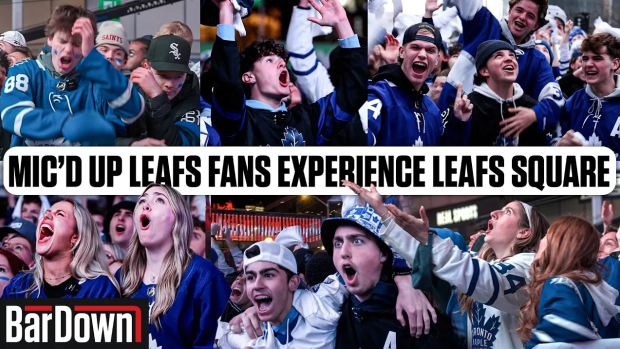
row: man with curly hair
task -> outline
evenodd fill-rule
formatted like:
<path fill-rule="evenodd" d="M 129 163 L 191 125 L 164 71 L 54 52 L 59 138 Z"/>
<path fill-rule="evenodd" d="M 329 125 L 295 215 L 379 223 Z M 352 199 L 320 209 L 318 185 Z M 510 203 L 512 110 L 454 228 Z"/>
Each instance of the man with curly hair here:
<path fill-rule="evenodd" d="M 310 105 L 299 104 L 287 111 L 287 106 L 291 101 L 291 87 L 289 74 L 286 68 L 289 55 L 282 45 L 270 39 L 252 44 L 239 54 L 234 38 L 233 7 L 229 0 L 212 0 L 218 6 L 220 18 L 212 54 L 214 80 L 212 118 L 214 128 L 220 134 L 223 145 L 260 146 L 289 146 L 322 145 L 354 118 L 365 101 L 366 75 L 365 69 L 366 49 L 360 46 L 358 38 L 353 32 L 345 11 L 337 0 L 322 0 L 323 6 L 310 2 L 322 15 L 322 19 L 312 18 L 307 19 L 320 25 L 334 27 L 342 47 L 344 64 L 342 84 L 333 92 Z M 360 138 L 364 136 L 360 129 Z"/>

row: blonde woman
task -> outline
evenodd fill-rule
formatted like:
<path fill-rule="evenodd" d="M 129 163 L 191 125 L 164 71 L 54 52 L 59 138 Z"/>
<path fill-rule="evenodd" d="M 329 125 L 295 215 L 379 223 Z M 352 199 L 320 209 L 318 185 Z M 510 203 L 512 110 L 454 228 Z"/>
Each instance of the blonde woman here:
<path fill-rule="evenodd" d="M 96 223 L 88 211 L 80 204 L 72 200 L 62 200 L 54 205 L 44 213 L 37 226 L 36 239 L 35 267 L 28 271 L 17 274 L 3 292 L 2 298 L 116 298 L 120 297 L 118 284 L 108 270 L 108 264 L 105 257 L 103 246 Z"/>
<path fill-rule="evenodd" d="M 130 243 L 128 254 L 121 269 L 115 274 L 121 284 L 123 297 L 140 298 L 149 298 L 149 323 L 150 341 L 155 347 L 168 348 L 212 348 L 217 327 L 217 321 L 227 303 L 231 290 L 221 272 L 211 263 L 193 253 L 189 247 L 193 229 L 193 222 L 189 207 L 178 192 L 165 185 L 152 184 L 148 186 L 138 201 L 133 215 L 135 232 Z"/>

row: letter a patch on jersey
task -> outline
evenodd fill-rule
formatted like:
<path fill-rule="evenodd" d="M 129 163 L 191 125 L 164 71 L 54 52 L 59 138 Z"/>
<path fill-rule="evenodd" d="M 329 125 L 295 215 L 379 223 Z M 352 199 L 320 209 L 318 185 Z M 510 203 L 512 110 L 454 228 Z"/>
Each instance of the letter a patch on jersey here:
<path fill-rule="evenodd" d="M 383 349 L 397 349 L 396 334 L 395 332 L 391 331 L 390 331 L 387 336 L 386 341 L 384 345 Z"/>

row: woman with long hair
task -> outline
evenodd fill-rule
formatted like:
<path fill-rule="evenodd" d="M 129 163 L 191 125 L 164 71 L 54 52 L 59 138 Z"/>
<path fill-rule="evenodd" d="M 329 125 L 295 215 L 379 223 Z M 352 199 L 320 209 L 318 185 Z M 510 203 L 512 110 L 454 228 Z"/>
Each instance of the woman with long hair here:
<path fill-rule="evenodd" d="M 80 204 L 73 200 L 63 200 L 56 203 L 49 209 L 45 211 L 37 226 L 36 240 L 35 267 L 28 271 L 16 275 L 5 289 L 2 298 L 116 298 L 120 296 L 118 283 L 109 272 L 102 241 L 95 221 L 88 211 Z"/>
<path fill-rule="evenodd" d="M 528 297 L 524 287 L 531 281 L 531 268 L 539 242 L 544 236 L 549 225 L 545 217 L 528 204 L 518 201 L 510 202 L 500 210 L 492 212 L 485 238 L 486 245 L 481 249 L 477 256 L 462 251 L 449 239 L 443 240 L 429 230 L 429 222 L 423 207 L 420 210 L 420 219 L 403 212 L 393 205 L 383 205 L 380 195 L 373 186 L 368 191 L 348 181 L 342 182 L 371 205 L 382 218 L 384 226 L 379 234 L 407 261 L 414 261 L 419 245 L 432 243 L 432 266 L 434 275 L 447 282 L 455 288 L 460 298 L 461 311 L 467 313 L 467 347 L 477 347 L 522 348 L 523 344 L 515 330 L 519 327 L 519 310 Z"/>
<path fill-rule="evenodd" d="M 227 303 L 231 290 L 222 273 L 211 263 L 193 253 L 189 247 L 193 229 L 193 222 L 189 207 L 179 192 L 165 185 L 150 184 L 140 198 L 135 208 L 133 217 L 135 230 L 130 243 L 129 250 L 122 267 L 115 275 L 121 284 L 123 297 L 140 298 L 149 298 L 149 330 L 151 347 L 172 348 L 212 348 L 217 327 L 217 321 Z"/>
<path fill-rule="evenodd" d="M 521 325 L 518 332 L 526 348 L 532 348 L 538 344 L 553 342 L 563 342 L 567 343 L 588 341 L 603 338 L 617 338 L 620 328 L 617 318 L 618 310 L 614 303 L 619 292 L 603 281 L 597 259 L 599 247 L 599 233 L 591 223 L 581 218 L 565 215 L 552 224 L 546 236 L 541 242 L 536 258 L 531 267 L 533 277 L 526 289 L 528 293 L 527 301 L 521 308 Z"/>

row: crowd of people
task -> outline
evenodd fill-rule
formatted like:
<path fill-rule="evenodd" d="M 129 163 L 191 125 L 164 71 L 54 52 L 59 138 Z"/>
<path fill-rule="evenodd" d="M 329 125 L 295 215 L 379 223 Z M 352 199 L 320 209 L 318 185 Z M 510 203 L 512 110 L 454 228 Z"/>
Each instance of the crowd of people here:
<path fill-rule="evenodd" d="M 176 21 L 167 22 L 155 33 L 130 41 L 122 24 L 116 20 L 98 23 L 93 12 L 74 5 L 59 5 L 52 13 L 45 27 L 46 46 L 35 56 L 19 31 L 8 31 L 0 34 L 0 108 L 2 115 L 2 129 L 0 133 L 0 156 L 13 146 L 197 146 L 199 142 L 199 125 L 200 105 L 198 72 L 200 65 L 190 61 L 193 32 L 186 24 Z"/>
<path fill-rule="evenodd" d="M 155 184 L 148 187 L 136 202 L 116 198 L 105 212 L 76 198 L 12 197 L 5 227 L 0 228 L 0 286 L 3 298 L 107 298 L 128 297 L 149 299 L 149 340 L 162 348 L 508 348 L 527 348 L 558 343 L 596 348 L 613 348 L 620 342 L 620 235 L 617 227 L 611 225 L 614 208 L 604 202 L 601 213 L 605 224 L 602 233 L 584 218 L 566 215 L 551 222 L 534 207 L 522 201 L 513 201 L 491 213 L 489 221 L 472 236 L 469 246 L 458 232 L 430 227 L 423 206 L 416 212 L 398 199 L 382 197 L 373 186 L 369 191 L 345 180 L 345 185 L 358 195 L 358 202 L 343 208 L 343 216 L 324 220 L 320 230 L 324 251 L 312 252 L 297 229 L 287 227 L 272 242 L 262 241 L 244 247 L 231 239 L 231 227 L 215 224 L 205 233 L 204 197 L 183 198 L 174 189 Z M 211 239 L 211 252 L 206 254 L 206 239 Z"/>
<path fill-rule="evenodd" d="M 73 197 L 11 197 L 4 227 L 0 228 L 0 291 L 3 298 L 147 298 L 149 302 L 150 341 L 163 348 L 499 348 L 528 348 L 556 343 L 573 346 L 580 343 L 589 348 L 614 348 L 620 341 L 620 233 L 612 223 L 614 207 L 602 202 L 603 233 L 582 217 L 566 215 L 551 222 L 534 207 L 522 201 L 512 201 L 490 213 L 490 219 L 472 235 L 468 246 L 462 235 L 446 228 L 431 228 L 423 206 L 415 213 L 411 202 L 400 204 L 406 198 L 382 197 L 373 186 L 369 191 L 347 181 L 343 183 L 358 195 L 356 203 L 344 202 L 342 217 L 324 219 L 320 233 L 324 251 L 312 252 L 297 228 L 286 227 L 274 240 L 241 245 L 231 238 L 231 226 L 212 223 L 210 231 L 205 231 L 205 196 L 195 196 L 188 200 L 169 187 L 155 184 L 148 187 L 136 202 L 123 197 L 105 198 L 107 206 Z M 211 252 L 205 249 L 210 238 Z"/>
<path fill-rule="evenodd" d="M 618 154 L 620 150 L 617 109 L 617 72 L 620 67 L 620 31 L 599 19 L 595 23 L 596 30 L 590 34 L 573 24 L 563 9 L 544 0 L 512 0 L 508 2 L 508 16 L 497 19 L 483 4 L 482 0 L 455 0 L 450 3 L 455 6 L 434 17 L 433 14 L 444 5 L 435 0 L 426 0 L 424 17 L 416 21 L 395 2 L 393 18 L 387 18 L 382 9 L 386 1 L 371 1 L 369 19 L 376 19 L 369 35 L 373 49 L 369 57 L 369 81 L 368 101 L 361 115 L 363 124 L 367 125 L 369 145 L 432 146 L 441 145 L 498 146 L 606 146 Z M 393 25 L 390 29 L 383 26 L 391 21 Z"/>

